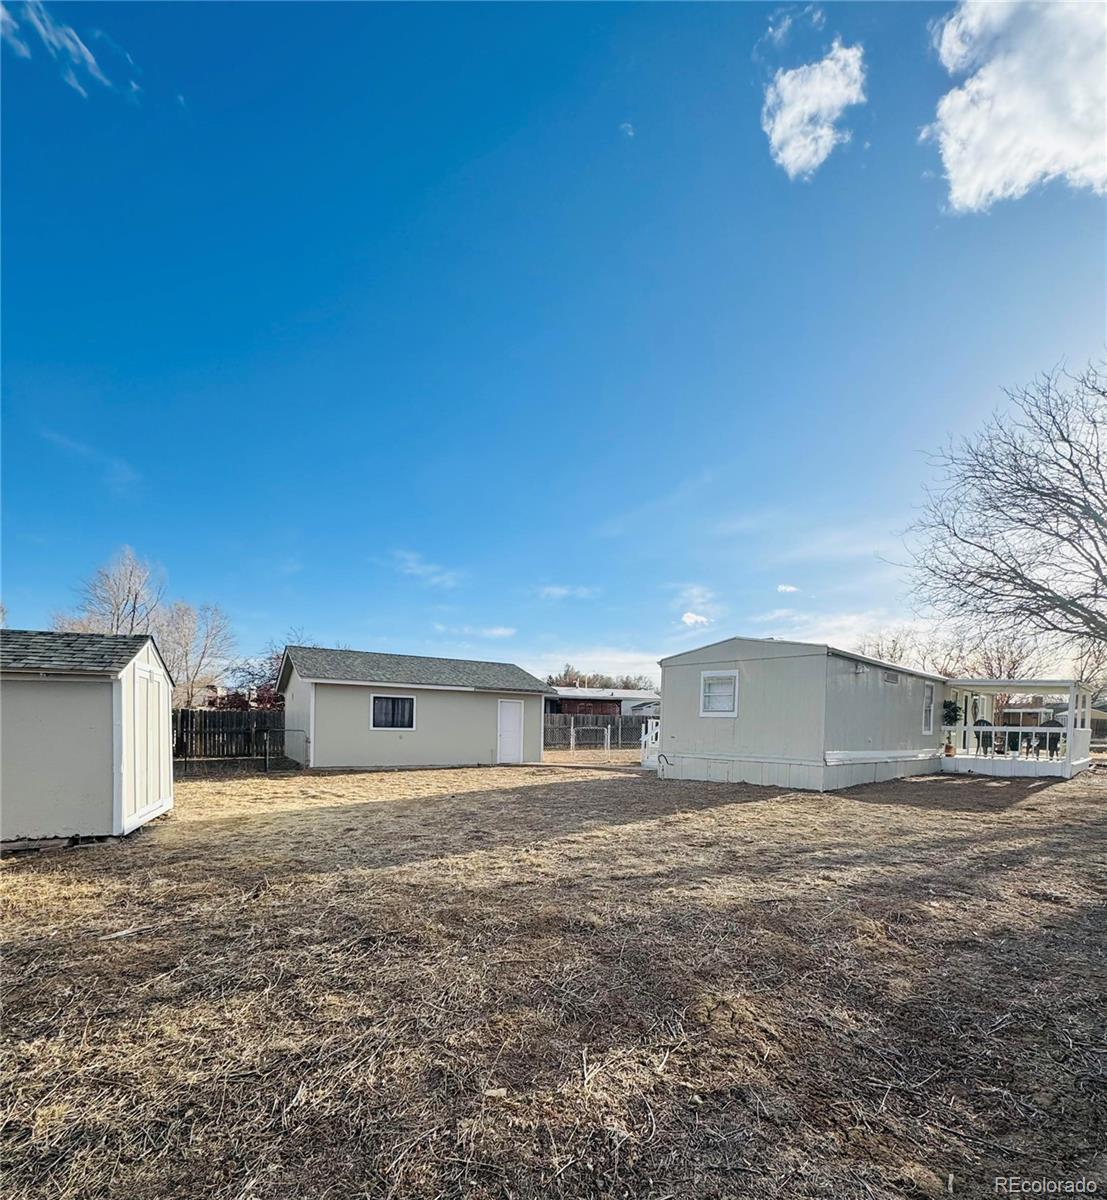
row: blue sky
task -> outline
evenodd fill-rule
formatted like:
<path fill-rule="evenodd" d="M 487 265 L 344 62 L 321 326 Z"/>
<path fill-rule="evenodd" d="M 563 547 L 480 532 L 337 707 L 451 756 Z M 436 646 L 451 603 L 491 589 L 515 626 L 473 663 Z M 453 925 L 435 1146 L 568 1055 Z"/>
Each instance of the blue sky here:
<path fill-rule="evenodd" d="M 149 5 L 7 5 L 3 59 L 3 597 L 12 626 L 39 627 L 72 602 L 78 581 L 125 543 L 164 566 L 173 596 L 225 606 L 246 652 L 294 627 L 360 648 L 515 660 L 542 672 L 569 658 L 587 670 L 647 670 L 664 652 L 736 633 L 849 640 L 906 613 L 898 539 L 929 473 L 926 451 L 983 421 L 1009 386 L 1065 359 L 1076 366 L 1104 352 L 1105 264 L 1101 12 L 1091 5 L 1018 10 L 932 5 Z"/>

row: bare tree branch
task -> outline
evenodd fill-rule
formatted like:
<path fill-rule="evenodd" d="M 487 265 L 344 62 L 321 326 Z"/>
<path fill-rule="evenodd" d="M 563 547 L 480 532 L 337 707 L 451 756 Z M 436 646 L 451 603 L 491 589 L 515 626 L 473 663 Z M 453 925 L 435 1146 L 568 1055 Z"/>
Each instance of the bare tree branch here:
<path fill-rule="evenodd" d="M 130 546 L 124 546 L 110 563 L 97 569 L 82 586 L 80 607 L 73 613 L 57 613 L 53 618 L 54 629 L 62 631 L 119 634 L 149 633 L 164 594 L 164 577 L 159 569 L 138 558 Z"/>
<path fill-rule="evenodd" d="M 1080 375 L 1049 372 L 1027 387 L 1009 393 L 1011 408 L 999 411 L 977 436 L 953 442 L 936 458 L 942 481 L 928 492 L 923 511 L 911 531 L 915 597 L 922 605 L 942 616 L 999 634 L 1030 631 L 1073 639 L 1107 642 L 1107 380 L 1103 368 L 1092 366 Z"/>

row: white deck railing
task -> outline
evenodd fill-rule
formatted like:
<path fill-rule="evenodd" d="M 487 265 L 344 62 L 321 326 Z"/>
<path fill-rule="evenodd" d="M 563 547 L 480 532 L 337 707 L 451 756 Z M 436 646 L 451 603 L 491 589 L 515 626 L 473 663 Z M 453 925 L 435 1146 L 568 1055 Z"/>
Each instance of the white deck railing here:
<path fill-rule="evenodd" d="M 971 725 L 942 726 L 942 733 L 954 746 L 958 755 L 997 757 L 1051 758 L 1074 761 L 1089 757 L 1091 729 L 1071 729 L 1071 747 L 1069 739 L 1070 731 L 1066 726 Z M 1069 753 L 1070 747 L 1073 752 L 1070 759 Z"/>
<path fill-rule="evenodd" d="M 647 721 L 641 735 L 641 765 L 646 766 L 657 766 L 657 756 L 659 751 L 660 733 L 660 719 L 652 718 Z"/>

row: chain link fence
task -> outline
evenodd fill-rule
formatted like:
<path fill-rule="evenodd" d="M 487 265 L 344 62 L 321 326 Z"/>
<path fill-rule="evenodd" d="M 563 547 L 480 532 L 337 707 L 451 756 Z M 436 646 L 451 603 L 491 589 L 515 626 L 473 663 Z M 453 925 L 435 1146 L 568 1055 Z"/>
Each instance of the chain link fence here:
<path fill-rule="evenodd" d="M 643 732 L 649 719 L 643 716 L 574 714 L 545 714 L 543 749 L 566 751 L 639 751 Z"/>

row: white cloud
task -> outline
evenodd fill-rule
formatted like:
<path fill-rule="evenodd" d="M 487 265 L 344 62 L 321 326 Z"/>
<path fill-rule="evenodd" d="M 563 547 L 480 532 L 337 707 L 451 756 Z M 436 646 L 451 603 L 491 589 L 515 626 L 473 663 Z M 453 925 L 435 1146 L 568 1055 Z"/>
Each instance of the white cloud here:
<path fill-rule="evenodd" d="M 394 550 L 392 553 L 393 565 L 401 574 L 414 577 L 430 586 L 442 588 L 453 588 L 459 584 L 463 574 L 460 570 L 444 567 L 426 560 L 418 552 L 407 550 Z"/>
<path fill-rule="evenodd" d="M 770 16 L 767 29 L 761 40 L 762 43 L 767 42 L 778 49 L 786 43 L 793 28 L 798 23 L 809 22 L 814 29 L 821 29 L 825 23 L 825 14 L 821 8 L 814 4 L 809 4 L 801 9 L 793 8 L 776 9 Z"/>
<path fill-rule="evenodd" d="M 5 5 L 0 4 L 0 37 L 13 51 L 18 57 L 26 59 L 30 57 L 31 51 L 26 41 L 19 34 L 20 25 L 11 14 Z"/>
<path fill-rule="evenodd" d="M 836 37 L 827 56 L 820 61 L 789 70 L 778 70 L 766 89 L 762 117 L 762 127 L 769 139 L 772 156 L 791 178 L 810 178 L 837 145 L 848 141 L 851 134 L 837 125 L 846 107 L 864 102 L 865 76 L 862 45 L 845 46 Z"/>
<path fill-rule="evenodd" d="M 923 130 L 923 137 L 936 139 L 948 182 L 950 204 L 955 211 L 984 211 L 998 200 L 1022 197 L 1034 185 L 1061 178 L 1071 187 L 1107 192 L 1107 27 L 1104 7 L 1098 3 L 963 3 L 932 29 L 940 61 L 951 75 L 972 74 L 939 100 L 935 122 Z"/>
<path fill-rule="evenodd" d="M 835 526 L 823 529 L 808 530 L 799 540 L 789 542 L 782 536 L 783 545 L 771 556 L 777 564 L 817 562 L 842 562 L 868 558 L 873 559 L 903 551 L 902 544 L 883 522 Z"/>
<path fill-rule="evenodd" d="M 786 584 L 778 584 L 776 589 L 778 593 L 797 593 L 800 589 L 794 585 Z"/>
<path fill-rule="evenodd" d="M 622 122 L 619 127 L 620 132 L 627 138 L 632 139 L 636 136 L 636 130 L 634 126 L 631 122 Z"/>
<path fill-rule="evenodd" d="M 48 429 L 39 431 L 45 440 L 70 455 L 86 460 L 101 470 L 103 483 L 112 491 L 121 493 L 126 491 L 141 480 L 142 476 L 132 465 L 125 460 L 106 453 L 90 445 Z"/>
<path fill-rule="evenodd" d="M 597 594 L 597 588 L 579 585 L 544 585 L 537 589 L 539 597 L 543 599 L 556 601 L 569 598 L 582 599 L 591 598 Z"/>
<path fill-rule="evenodd" d="M 705 585 L 697 583 L 670 584 L 676 591 L 674 602 L 676 607 L 700 608 L 709 611 L 713 610 L 716 605 L 716 597 L 714 591 Z"/>
<path fill-rule="evenodd" d="M 704 468 L 696 475 L 679 482 L 672 491 L 647 501 L 632 509 L 605 518 L 593 531 L 595 536 L 602 538 L 622 537 L 628 534 L 637 535 L 642 528 L 659 522 L 663 515 L 683 507 L 689 501 L 694 501 L 712 483 L 714 476 L 710 468 Z"/>
<path fill-rule="evenodd" d="M 512 638 L 518 631 L 515 627 L 503 626 L 475 627 L 470 625 L 456 626 L 448 626 L 437 622 L 432 625 L 436 633 L 460 636 L 466 636 L 490 639 Z"/>
<path fill-rule="evenodd" d="M 810 613 L 790 608 L 780 608 L 753 617 L 752 622 L 764 628 L 764 636 L 833 645 L 848 650 L 866 635 L 899 622 L 895 614 L 881 608 L 852 611 Z"/>
<path fill-rule="evenodd" d="M 673 593 L 672 606 L 680 614 L 679 621 L 689 631 L 700 629 L 713 623 L 727 611 L 713 590 L 705 584 L 695 582 L 670 584 L 666 585 Z"/>
<path fill-rule="evenodd" d="M 92 82 L 109 88 L 113 85 L 101 68 L 96 58 L 71 26 L 55 20 L 40 0 L 27 0 L 22 9 L 23 23 L 18 23 L 6 11 L 2 22 L 4 39 L 20 57 L 30 57 L 30 47 L 25 37 L 21 37 L 18 32 L 25 25 L 35 33 L 43 46 L 60 67 L 63 81 L 85 98 L 89 95 L 86 85 Z"/>

